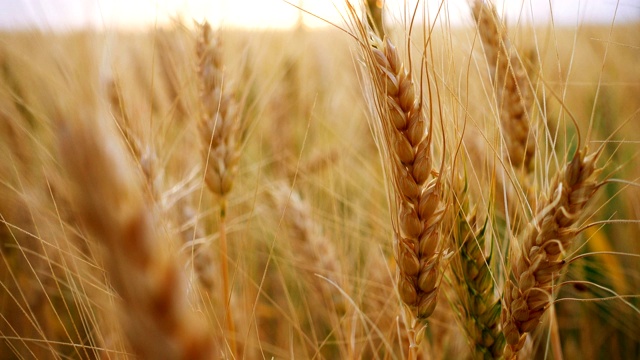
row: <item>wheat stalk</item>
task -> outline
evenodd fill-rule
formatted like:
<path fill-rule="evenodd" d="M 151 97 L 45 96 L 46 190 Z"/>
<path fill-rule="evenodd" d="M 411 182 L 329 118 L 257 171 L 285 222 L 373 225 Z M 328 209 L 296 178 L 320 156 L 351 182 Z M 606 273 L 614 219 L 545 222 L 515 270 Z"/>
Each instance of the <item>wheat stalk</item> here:
<path fill-rule="evenodd" d="M 160 195 L 159 182 L 160 182 L 158 160 L 155 150 L 149 144 L 145 145 L 133 128 L 134 123 L 128 113 L 127 105 L 121 88 L 122 84 L 115 74 L 106 82 L 106 90 L 111 112 L 115 120 L 121 134 L 131 155 L 137 163 L 145 176 L 146 181 L 149 194 L 153 199 L 159 199 Z"/>
<path fill-rule="evenodd" d="M 225 318 L 230 338 L 229 343 L 232 353 L 236 355 L 235 334 L 235 327 L 230 304 L 231 285 L 229 280 L 227 240 L 226 235 L 226 220 L 227 214 L 226 197 L 231 190 L 236 173 L 240 154 L 239 140 L 240 130 L 240 113 L 238 101 L 229 89 L 225 79 L 219 40 L 212 32 L 210 25 L 205 22 L 201 27 L 200 36 L 197 43 L 196 52 L 199 61 L 198 72 L 198 78 L 200 82 L 200 96 L 202 115 L 200 126 L 201 141 L 203 145 L 205 176 L 206 185 L 212 193 L 218 196 L 220 205 L 219 226 L 220 266 L 225 307 Z"/>
<path fill-rule="evenodd" d="M 594 167 L 600 153 L 598 152 L 585 156 L 586 148 L 576 152 L 573 158 L 554 178 L 545 197 L 539 200 L 540 208 L 533 221 L 527 226 L 522 244 L 513 243 L 511 259 L 511 275 L 504 287 L 504 304 L 501 317 L 504 333 L 508 344 L 505 354 L 506 358 L 516 358 L 526 339 L 526 334 L 533 331 L 538 325 L 543 314 L 551 304 L 550 299 L 555 287 L 552 283 L 567 266 L 566 260 L 562 258 L 562 253 L 571 247 L 579 231 L 574 226 L 581 217 L 587 204 L 601 184 L 596 179 L 601 170 Z"/>
<path fill-rule="evenodd" d="M 458 250 L 452 261 L 453 283 L 458 299 L 455 310 L 464 329 L 474 358 L 481 359 L 498 359 L 502 356 L 505 345 L 505 339 L 500 328 L 500 322 L 501 304 L 494 292 L 494 279 L 490 270 L 491 256 L 485 254 L 485 241 L 489 235 L 486 221 L 480 222 L 477 217 L 476 209 L 469 211 L 467 203 L 463 202 L 460 207 L 457 219 L 458 224 L 453 233 L 453 242 Z"/>
<path fill-rule="evenodd" d="M 205 180 L 208 187 L 212 192 L 222 198 L 228 194 L 231 190 L 236 173 L 240 154 L 239 149 L 240 113 L 238 101 L 229 89 L 224 73 L 219 40 L 213 33 L 209 23 L 204 23 L 201 28 L 200 36 L 197 43 L 196 54 L 199 60 L 198 77 L 200 84 L 200 95 L 202 114 L 200 125 L 201 142 L 204 146 L 204 154 L 206 167 Z"/>
<path fill-rule="evenodd" d="M 398 267 L 398 294 L 417 319 L 423 321 L 432 314 L 437 303 L 439 282 L 441 278 L 444 241 L 440 228 L 446 209 L 443 186 L 440 175 L 432 166 L 432 131 L 427 132 L 430 121 L 426 115 L 426 106 L 417 94 L 410 69 L 405 68 L 396 48 L 388 38 L 384 42 L 368 30 L 358 18 L 352 7 L 352 19 L 356 27 L 366 69 L 365 76 L 370 83 L 366 96 L 372 109 L 374 133 L 383 158 L 384 166 L 388 169 L 387 178 L 392 187 L 392 222 L 394 226 L 394 251 Z"/>
<path fill-rule="evenodd" d="M 484 51 L 490 70 L 493 86 L 498 103 L 500 122 L 510 163 L 516 168 L 523 167 L 527 172 L 535 154 L 535 143 L 530 128 L 529 113 L 533 100 L 525 70 L 513 50 L 505 29 L 491 1 L 476 0 L 473 5 L 472 12 L 478 26 L 480 37 L 484 46 Z"/>
<path fill-rule="evenodd" d="M 108 253 L 106 267 L 111 283 L 123 301 L 123 311 L 121 319 L 129 342 L 135 353 L 143 358 L 164 359 L 211 359 L 215 353 L 214 343 L 207 331 L 206 324 L 192 312 L 188 302 L 186 281 L 177 260 L 166 256 L 161 249 L 162 237 L 159 232 L 147 197 L 141 196 L 142 188 L 132 173 L 130 164 L 123 158 L 124 149 L 109 138 L 109 131 L 101 131 L 100 124 L 91 124 L 86 120 L 76 124 L 58 123 L 58 141 L 63 162 L 71 186 L 76 217 L 80 220 L 92 238 L 104 246 Z"/>
<path fill-rule="evenodd" d="M 298 192 L 285 182 L 278 182 L 271 187 L 269 193 L 273 207 L 273 213 L 279 217 L 285 227 L 289 240 L 287 244 L 291 252 L 291 260 L 298 278 L 305 284 L 305 292 L 311 292 L 304 298 L 310 308 L 314 309 L 310 314 L 312 322 L 321 329 L 325 326 L 331 325 L 330 318 L 326 315 L 333 312 L 337 315 L 344 316 L 346 303 L 344 297 L 336 286 L 347 291 L 343 279 L 342 266 L 334 244 L 334 240 L 326 236 L 322 225 L 314 218 L 310 204 Z M 335 328 L 331 330 L 340 333 L 345 330 Z"/>
<path fill-rule="evenodd" d="M 331 295 L 336 290 L 329 284 L 313 275 L 317 273 L 326 277 L 333 278 L 341 275 L 341 265 L 337 258 L 336 250 L 331 241 L 323 233 L 322 227 L 313 219 L 310 206 L 301 197 L 299 193 L 286 184 L 280 182 L 271 189 L 270 194 L 278 213 L 283 215 L 292 240 L 292 250 L 298 259 L 299 263 L 310 269 L 310 274 L 316 282 L 321 281 L 321 291 Z"/>
<path fill-rule="evenodd" d="M 379 108 L 379 120 L 383 129 L 384 138 L 380 139 L 388 151 L 387 161 L 391 168 L 391 181 L 393 185 L 396 205 L 394 237 L 394 246 L 399 272 L 398 291 L 403 301 L 412 308 L 415 316 L 419 319 L 426 319 L 434 311 L 437 299 L 443 243 L 439 228 L 446 208 L 443 198 L 443 185 L 438 174 L 432 167 L 431 141 L 433 136 L 425 136 L 427 121 L 421 101 L 416 98 L 413 82 L 409 73 L 405 72 L 395 47 L 388 39 L 383 43 L 375 44 L 381 48 L 371 47 L 376 61 L 375 76 L 387 80 L 386 86 L 377 81 L 378 90 L 385 90 L 384 94 L 378 91 L 378 99 L 384 99 L 384 107 Z M 397 90 L 389 85 L 397 83 Z"/>

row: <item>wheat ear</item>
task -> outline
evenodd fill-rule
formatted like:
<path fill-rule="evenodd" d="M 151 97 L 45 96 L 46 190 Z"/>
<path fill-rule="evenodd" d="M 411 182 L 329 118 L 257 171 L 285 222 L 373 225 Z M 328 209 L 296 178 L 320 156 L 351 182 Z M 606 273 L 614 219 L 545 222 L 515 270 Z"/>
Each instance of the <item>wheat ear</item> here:
<path fill-rule="evenodd" d="M 401 299 L 411 308 L 417 319 L 426 319 L 434 310 L 437 302 L 438 286 L 441 275 L 441 259 L 443 244 L 440 227 L 446 208 L 443 198 L 443 185 L 437 172 L 432 168 L 431 135 L 425 137 L 428 120 L 422 102 L 417 98 L 410 72 L 405 70 L 394 45 L 387 39 L 384 43 L 377 42 L 370 48 L 376 62 L 371 75 L 375 75 L 376 95 L 378 102 L 378 114 L 383 136 L 380 143 L 387 149 L 386 161 L 390 168 L 390 181 L 393 185 L 396 207 L 394 217 L 394 248 L 399 271 L 398 289 Z"/>
<path fill-rule="evenodd" d="M 372 113 L 372 126 L 391 187 L 389 191 L 394 232 L 394 253 L 398 266 L 398 294 L 417 319 L 423 321 L 433 313 L 437 304 L 438 288 L 442 274 L 442 258 L 444 243 L 440 229 L 446 208 L 443 198 L 443 184 L 438 173 L 432 168 L 432 132 L 427 133 L 430 122 L 426 115 L 426 107 L 416 92 L 415 84 L 410 69 L 405 68 L 396 48 L 389 39 L 383 41 L 370 31 L 358 17 L 355 9 L 351 7 L 351 19 L 356 31 L 365 66 L 364 77 L 366 81 L 365 94 Z"/>
<path fill-rule="evenodd" d="M 118 77 L 114 74 L 106 83 L 107 93 L 111 112 L 118 127 L 119 132 L 123 138 L 130 153 L 137 163 L 145 176 L 149 195 L 154 199 L 160 199 L 158 161 L 157 155 L 152 146 L 146 145 L 134 131 L 132 119 L 128 114 L 127 103 L 121 88 L 122 85 Z"/>
<path fill-rule="evenodd" d="M 314 275 L 317 273 L 323 276 L 333 279 L 341 275 L 341 266 L 336 254 L 336 250 L 332 241 L 324 235 L 321 225 L 314 221 L 309 204 L 300 197 L 299 193 L 286 184 L 280 183 L 273 187 L 269 193 L 279 214 L 284 214 L 284 219 L 291 236 L 291 245 L 293 253 L 296 254 L 296 261 L 306 269 L 310 280 L 318 290 L 328 297 L 335 293 L 335 288 L 330 284 Z"/>
<path fill-rule="evenodd" d="M 601 170 L 594 167 L 600 152 L 586 156 L 584 149 L 575 153 L 573 158 L 554 178 L 545 198 L 539 200 L 539 210 L 534 219 L 527 227 L 522 244 L 518 249 L 517 242 L 513 242 L 511 258 L 511 275 L 504 287 L 504 304 L 501 317 L 504 335 L 508 343 L 505 354 L 506 358 L 516 358 L 526 339 L 526 334 L 533 331 L 538 326 L 541 317 L 550 305 L 551 295 L 554 289 L 553 282 L 567 266 L 566 260 L 561 258 L 563 251 L 570 248 L 578 233 L 574 225 L 581 218 L 587 204 L 601 184 L 596 179 Z"/>
<path fill-rule="evenodd" d="M 201 140 L 204 148 L 205 178 L 206 185 L 213 194 L 217 195 L 220 203 L 219 240 L 222 283 L 225 306 L 225 316 L 229 338 L 229 343 L 232 353 L 236 355 L 235 334 L 235 328 L 231 311 L 230 300 L 230 287 L 229 277 L 226 232 L 226 197 L 231 190 L 236 173 L 240 152 L 239 144 L 240 122 L 239 104 L 233 93 L 229 91 L 225 79 L 221 53 L 218 38 L 213 35 L 210 25 L 205 22 L 202 26 L 196 49 L 196 53 L 199 61 L 198 76 L 200 83 L 200 95 L 202 114 L 200 125 Z"/>
<path fill-rule="evenodd" d="M 462 327 L 466 334 L 474 359 L 498 359 L 502 356 L 505 345 L 505 339 L 500 328 L 500 322 L 501 304 L 494 292 L 494 282 L 489 265 L 491 261 L 491 255 L 485 255 L 485 241 L 488 235 L 487 230 L 487 221 L 479 222 L 475 209 L 468 211 L 468 202 L 461 197 L 462 202 L 457 216 L 457 225 L 452 234 L 453 242 L 458 252 L 453 257 L 451 269 L 453 273 L 453 287 L 456 292 L 458 301 L 455 309 Z M 461 192 L 463 198 L 467 192 Z"/>
<path fill-rule="evenodd" d="M 133 169 L 123 156 L 124 149 L 109 137 L 109 131 L 100 131 L 99 124 L 84 121 L 77 124 L 61 124 L 58 130 L 61 155 L 71 186 L 77 216 L 92 238 L 107 249 L 106 268 L 112 285 L 123 301 L 122 320 L 128 341 L 137 355 L 147 359 L 212 359 L 216 352 L 205 323 L 191 311 L 187 294 L 187 284 L 178 261 L 163 254 L 161 244 L 163 240 L 157 230 L 161 227 L 155 223 L 148 197 L 142 196 L 142 186 L 133 174 Z"/>
<path fill-rule="evenodd" d="M 527 171 L 535 153 L 535 144 L 531 132 L 528 112 L 532 106 L 533 100 L 525 70 L 518 58 L 513 52 L 506 30 L 499 17 L 492 3 L 481 0 L 476 0 L 473 5 L 473 15 L 478 25 L 479 34 L 483 44 L 486 59 L 490 68 L 493 86 L 498 102 L 500 122 L 511 164 L 517 168 L 523 167 Z"/>
<path fill-rule="evenodd" d="M 201 141 L 204 146 L 204 152 L 206 167 L 205 181 L 209 189 L 215 194 L 221 197 L 226 196 L 231 190 L 236 173 L 240 153 L 238 139 L 240 130 L 239 111 L 239 103 L 229 88 L 225 78 L 219 41 L 213 32 L 209 24 L 205 22 L 202 26 L 197 44 L 196 53 L 199 61 L 198 76 L 200 83 L 200 95 L 202 114 L 202 120 L 200 124 Z"/>

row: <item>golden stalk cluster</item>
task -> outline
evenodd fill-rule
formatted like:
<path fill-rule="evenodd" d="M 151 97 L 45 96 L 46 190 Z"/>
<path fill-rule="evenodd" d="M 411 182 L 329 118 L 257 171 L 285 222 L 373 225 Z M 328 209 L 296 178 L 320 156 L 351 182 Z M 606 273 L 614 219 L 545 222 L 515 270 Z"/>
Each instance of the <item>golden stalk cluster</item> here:
<path fill-rule="evenodd" d="M 424 320 L 435 311 L 441 277 L 449 264 L 446 248 L 453 245 L 452 263 L 450 283 L 454 286 L 458 317 L 476 358 L 501 358 L 504 351 L 507 358 L 515 357 L 524 344 L 526 334 L 534 329 L 551 302 L 552 282 L 560 276 L 566 265 L 565 260 L 559 259 L 562 253 L 570 248 L 578 233 L 572 226 L 582 217 L 584 208 L 598 187 L 594 155 L 585 158 L 582 150 L 557 174 L 547 196 L 537 200 L 540 209 L 523 235 L 522 244 L 516 238 L 508 244 L 511 270 L 504 288 L 503 303 L 496 295 L 495 286 L 500 280 L 497 273 L 491 270 L 491 256 L 486 253 L 485 236 L 494 232 L 478 222 L 475 212 L 469 213 L 470 193 L 454 187 L 455 197 L 460 203 L 450 243 L 445 240 L 449 232 L 447 188 L 444 176 L 433 169 L 433 120 L 426 117 L 426 108 L 421 98 L 424 89 L 430 90 L 428 66 L 421 65 L 427 82 L 416 91 L 411 68 L 405 68 L 396 48 L 389 38 L 379 39 L 356 14 L 355 9 L 351 8 L 351 24 L 361 51 L 365 82 L 365 94 L 370 106 L 374 132 L 391 187 L 389 194 L 392 204 L 392 222 L 394 226 L 394 252 L 398 267 L 398 295 L 418 320 Z M 535 144 L 529 121 L 532 102 L 527 76 L 512 48 L 494 7 L 478 0 L 472 7 L 491 71 L 492 83 L 498 102 L 501 133 L 506 143 L 506 163 L 527 175 L 535 150 Z M 441 153 L 446 154 L 447 148 L 441 147 Z"/>
<path fill-rule="evenodd" d="M 594 118 L 586 140 L 571 129 L 551 131 L 547 118 L 555 103 L 534 107 L 536 90 L 554 92 L 554 82 L 545 79 L 535 88 L 493 4 L 476 0 L 470 7 L 477 29 L 461 29 L 471 44 L 459 46 L 445 14 L 422 26 L 417 12 L 402 30 L 383 14 L 384 0 L 360 0 L 362 12 L 350 4 L 345 32 L 355 40 L 359 73 L 345 65 L 353 54 L 316 30 L 296 29 L 294 47 L 288 33 L 238 32 L 202 24 L 193 32 L 185 25 L 136 38 L 127 51 L 93 52 L 95 35 L 63 35 L 49 46 L 43 34 L 40 55 L 51 61 L 31 59 L 32 46 L 19 35 L 0 34 L 0 227 L 0 357 L 45 358 L 233 359 L 238 358 L 441 358 L 522 359 L 537 356 L 546 317 L 562 329 L 551 328 L 548 342 L 556 360 L 571 349 L 575 335 L 563 333 L 562 326 L 575 326 L 564 306 L 574 293 L 594 301 L 599 291 L 609 291 L 596 277 L 591 256 L 605 254 L 625 292 L 639 292 L 628 279 L 640 271 L 616 262 L 619 248 L 599 238 L 594 224 L 634 223 L 630 221 L 589 222 L 598 215 L 589 206 L 601 187 L 637 185 L 633 182 L 604 180 L 598 160 L 609 156 L 607 143 L 591 153 L 587 147 L 600 134 Z M 572 255 L 585 228 L 602 247 L 593 253 Z M 638 323 L 612 316 L 622 308 L 613 306 L 603 322 L 609 332 L 616 327 L 638 329 Z M 489 71 L 474 71 L 473 32 L 479 35 Z M 577 260 L 585 260 L 585 282 L 562 279 Z M 519 210 L 516 217 L 501 209 L 495 187 L 501 185 L 506 205 Z M 638 311 L 632 302 L 612 291 L 612 300 L 624 300 L 626 314 Z M 60 40 L 69 56 L 54 58 Z M 606 212 L 617 206 L 617 198 L 597 209 Z M 632 199 L 617 211 L 637 211 Z M 99 70 L 92 65 L 99 54 L 105 60 Z M 557 99 L 568 115 L 571 101 Z M 547 122 L 536 128 L 531 114 Z M 572 154 L 564 160 L 560 154 L 562 147 Z M 480 85 L 491 82 L 489 96 Z M 382 168 L 371 165 L 378 154 Z M 303 40 L 314 46 L 300 50 Z M 618 160 L 614 150 L 608 164 Z"/>

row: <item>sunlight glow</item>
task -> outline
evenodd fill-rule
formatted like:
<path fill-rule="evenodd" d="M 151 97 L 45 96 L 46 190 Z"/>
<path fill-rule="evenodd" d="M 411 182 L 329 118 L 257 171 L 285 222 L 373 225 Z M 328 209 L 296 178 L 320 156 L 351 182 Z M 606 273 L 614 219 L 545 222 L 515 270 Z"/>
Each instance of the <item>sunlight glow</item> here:
<path fill-rule="evenodd" d="M 37 27 L 43 29 L 57 29 L 87 27 L 107 28 L 139 28 L 166 24 L 179 17 L 187 23 L 206 19 L 216 26 L 252 28 L 290 28 L 302 23 L 307 27 L 329 26 L 327 22 L 340 24 L 345 13 L 345 0 L 0 0 L 0 28 L 14 28 Z M 542 1 L 536 0 L 516 1 L 496 0 L 496 5 L 509 21 L 549 22 L 552 7 L 555 23 L 575 25 L 584 22 L 611 22 L 617 5 L 616 22 L 633 21 L 640 19 L 640 6 L 632 0 L 562 0 Z M 444 3 L 452 26 L 471 22 L 468 7 L 468 0 L 449 0 Z M 386 18 L 392 22 L 404 18 L 401 10 L 406 2 L 412 8 L 418 0 L 387 0 L 383 3 L 387 9 Z M 421 7 L 426 3 L 429 12 L 434 13 L 441 4 L 439 0 L 421 1 Z M 299 6 L 317 17 L 299 11 L 294 5 Z"/>

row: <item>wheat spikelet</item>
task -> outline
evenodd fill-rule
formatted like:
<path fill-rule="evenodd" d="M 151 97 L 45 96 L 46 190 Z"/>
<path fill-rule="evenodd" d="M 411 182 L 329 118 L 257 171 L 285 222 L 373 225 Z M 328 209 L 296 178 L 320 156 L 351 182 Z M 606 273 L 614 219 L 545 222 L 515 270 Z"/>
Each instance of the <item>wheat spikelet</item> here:
<path fill-rule="evenodd" d="M 333 316 L 345 316 L 346 304 L 344 297 L 336 286 L 343 288 L 347 285 L 343 280 L 342 267 L 334 244 L 334 240 L 325 235 L 323 227 L 315 218 L 310 205 L 298 192 L 285 182 L 278 182 L 270 189 L 269 193 L 273 207 L 273 213 L 282 219 L 288 240 L 287 246 L 290 250 L 291 261 L 294 271 L 303 287 L 305 305 L 314 310 L 309 313 L 311 323 L 320 338 L 329 331 L 340 334 L 345 331 Z M 269 286 L 278 286 L 274 284 Z"/>
<path fill-rule="evenodd" d="M 280 212 L 285 214 L 285 220 L 292 234 L 290 235 L 296 240 L 294 244 L 294 253 L 302 255 L 301 261 L 308 265 L 312 264 L 313 269 L 321 270 L 325 275 L 334 276 L 340 273 L 341 266 L 336 257 L 336 251 L 330 240 L 325 237 L 321 227 L 312 217 L 311 210 L 308 204 L 301 198 L 299 193 L 283 183 L 272 189 L 271 194 L 275 203 Z"/>
<path fill-rule="evenodd" d="M 425 137 L 426 120 L 420 100 L 416 99 L 410 74 L 405 72 L 394 46 L 387 39 L 382 49 L 372 48 L 377 62 L 377 76 L 388 78 L 392 84 L 395 79 L 398 85 L 397 91 L 390 87 L 386 87 L 386 103 L 385 112 L 380 114 L 380 120 L 385 131 L 385 143 L 389 152 L 388 160 L 391 164 L 392 181 L 395 191 L 395 199 L 397 208 L 394 247 L 399 267 L 399 277 L 398 290 L 403 301 L 414 309 L 414 314 L 420 319 L 426 319 L 434 310 L 437 300 L 442 244 L 439 228 L 444 215 L 445 207 L 442 197 L 442 184 L 431 164 L 431 137 Z M 436 177 L 430 179 L 432 173 Z"/>
<path fill-rule="evenodd" d="M 310 279 L 315 283 L 320 284 L 320 290 L 328 295 L 335 293 L 335 289 L 325 281 L 315 276 L 316 272 L 333 280 L 341 274 L 341 265 L 337 258 L 336 250 L 331 241 L 324 236 L 321 226 L 313 219 L 309 205 L 302 199 L 298 193 L 286 184 L 278 184 L 271 189 L 270 193 L 279 214 L 284 214 L 284 219 L 290 232 L 292 251 L 297 257 L 296 261 L 309 270 Z"/>
<path fill-rule="evenodd" d="M 225 316 L 227 329 L 230 335 L 229 343 L 232 354 L 237 354 L 235 340 L 235 327 L 230 304 L 231 285 L 229 279 L 227 243 L 225 227 L 227 208 L 226 196 L 231 190 L 237 170 L 240 153 L 238 136 L 240 131 L 239 108 L 237 100 L 229 90 L 225 81 L 221 53 L 218 39 L 213 36 L 211 26 L 205 22 L 202 26 L 196 49 L 196 54 L 199 60 L 198 77 L 200 84 L 200 95 L 202 118 L 200 125 L 201 141 L 203 145 L 205 176 L 205 181 L 210 191 L 218 196 L 220 205 L 219 239 L 220 255 L 220 267 L 222 279 L 223 297 L 225 305 Z"/>
<path fill-rule="evenodd" d="M 112 285 L 123 300 L 123 314 L 122 319 L 128 340 L 135 353 L 144 358 L 165 359 L 211 359 L 214 355 L 214 344 L 206 330 L 206 326 L 191 310 L 188 302 L 186 283 L 179 264 L 175 259 L 164 256 L 160 246 L 162 241 L 149 206 L 141 194 L 139 183 L 131 174 L 131 166 L 122 158 L 123 149 L 108 138 L 109 131 L 100 131 L 100 124 L 79 123 L 71 125 L 61 123 L 58 132 L 62 159 L 72 188 L 76 214 L 92 238 L 103 245 L 108 253 L 106 266 Z"/>
<path fill-rule="evenodd" d="M 155 152 L 150 144 L 144 144 L 139 135 L 135 133 L 131 117 L 128 115 L 127 106 L 121 87 L 122 85 L 117 76 L 114 75 L 105 81 L 107 95 L 111 112 L 117 124 L 119 130 L 124 140 L 131 155 L 138 164 L 146 179 L 150 196 L 154 199 L 159 199 L 160 195 L 160 183 L 158 160 Z"/>
<path fill-rule="evenodd" d="M 180 70 L 179 63 L 177 59 L 177 55 L 186 52 L 186 45 L 180 40 L 175 33 L 164 30 L 158 32 L 156 36 L 159 46 L 157 51 L 160 62 L 160 70 L 163 76 L 166 92 L 168 97 L 171 101 L 173 112 L 177 121 L 184 121 L 189 113 L 185 92 L 181 83 Z"/>
<path fill-rule="evenodd" d="M 429 122 L 424 104 L 417 95 L 411 72 L 405 69 L 396 48 L 388 38 L 384 41 L 366 30 L 353 11 L 352 16 L 358 31 L 370 86 L 367 96 L 373 111 L 375 136 L 388 171 L 387 176 L 393 188 L 392 203 L 396 207 L 392 212 L 392 220 L 394 227 L 394 251 L 398 266 L 398 294 L 417 319 L 424 320 L 432 314 L 437 303 L 438 287 L 441 277 L 444 242 L 440 228 L 446 209 L 443 193 L 443 186 L 438 173 L 432 168 L 432 134 L 426 135 Z"/>
<path fill-rule="evenodd" d="M 476 0 L 473 5 L 473 15 L 477 23 L 485 54 L 490 69 L 494 89 L 498 102 L 500 120 L 510 162 L 516 168 L 524 167 L 527 171 L 535 153 L 535 144 L 530 129 L 530 124 L 528 112 L 531 107 L 533 100 L 529 87 L 529 83 L 523 66 L 513 51 L 504 26 L 499 17 L 493 4 L 480 0 Z"/>
<path fill-rule="evenodd" d="M 456 309 L 462 326 L 466 333 L 474 359 L 499 359 L 503 355 L 505 340 L 500 328 L 500 321 L 501 303 L 494 293 L 494 284 L 489 265 L 491 260 L 489 256 L 485 255 L 485 241 L 487 237 L 487 223 L 482 224 L 478 221 L 475 209 L 467 214 L 466 206 L 462 206 L 458 215 L 458 224 L 453 234 L 453 240 L 459 252 L 454 256 L 452 266 L 454 278 L 454 285 L 458 298 L 458 305 Z"/>
<path fill-rule="evenodd" d="M 511 266 L 511 278 L 506 282 L 504 290 L 504 304 L 501 317 L 504 333 L 508 344 L 505 354 L 506 358 L 515 358 L 522 347 L 527 334 L 536 328 L 542 315 L 550 305 L 550 299 L 553 288 L 552 283 L 567 264 L 561 257 L 563 251 L 571 247 L 577 233 L 574 225 L 582 216 L 586 206 L 600 185 L 596 178 L 600 171 L 595 166 L 599 153 L 597 152 L 585 157 L 585 149 L 575 153 L 573 158 L 554 178 L 545 198 L 539 200 L 540 208 L 533 222 L 529 224 L 524 234 L 524 240 L 520 248 L 512 245 Z"/>
<path fill-rule="evenodd" d="M 450 282 L 455 293 L 456 301 L 452 307 L 465 334 L 471 351 L 472 359 L 500 359 L 504 350 L 505 340 L 500 327 L 500 317 L 501 303 L 494 290 L 495 277 L 490 268 L 492 249 L 487 254 L 486 243 L 491 243 L 491 228 L 488 220 L 480 220 L 476 207 L 471 208 L 470 192 L 462 178 L 458 178 L 456 189 L 457 211 L 456 223 L 451 233 L 452 243 L 458 251 L 452 256 L 451 267 L 452 276 Z"/>
<path fill-rule="evenodd" d="M 240 129 L 239 114 L 239 106 L 236 99 L 228 89 L 228 85 L 225 80 L 219 44 L 219 40 L 215 37 L 209 24 L 204 23 L 197 44 L 196 53 L 199 60 L 198 75 L 200 83 L 200 96 L 202 112 L 202 120 L 200 124 L 201 141 L 204 147 L 204 152 L 206 168 L 205 179 L 207 186 L 213 193 L 223 197 L 230 192 L 237 169 L 237 165 L 239 158 L 239 141 L 238 137 Z"/>

